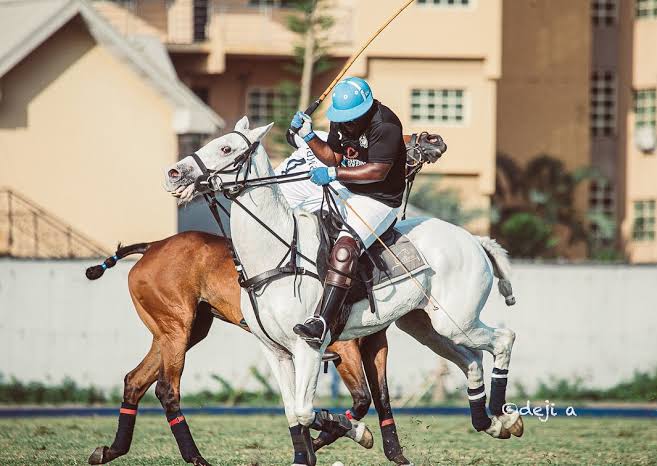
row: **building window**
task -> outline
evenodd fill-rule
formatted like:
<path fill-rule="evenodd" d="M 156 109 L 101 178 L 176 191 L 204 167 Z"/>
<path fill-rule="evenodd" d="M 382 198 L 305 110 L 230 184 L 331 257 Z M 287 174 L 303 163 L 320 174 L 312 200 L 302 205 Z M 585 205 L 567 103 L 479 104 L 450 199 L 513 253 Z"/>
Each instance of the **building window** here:
<path fill-rule="evenodd" d="M 656 200 L 646 200 L 644 201 L 634 201 L 634 214 L 633 239 L 639 241 L 647 241 L 655 239 L 655 210 Z"/>
<path fill-rule="evenodd" d="M 296 108 L 296 99 L 292 96 L 283 94 L 275 89 L 256 88 L 249 90 L 247 97 L 247 114 L 250 121 L 253 125 L 265 125 L 275 120 L 282 115 L 290 115 L 290 119 Z"/>
<path fill-rule="evenodd" d="M 656 124 L 656 90 L 654 89 L 635 90 L 634 102 L 635 120 L 635 128 L 647 127 L 646 126 L 654 128 Z"/>
<path fill-rule="evenodd" d="M 591 132 L 593 136 L 613 136 L 616 132 L 616 80 L 614 72 L 610 71 L 593 71 L 591 81 Z"/>
<path fill-rule="evenodd" d="M 417 0 L 417 3 L 421 5 L 432 5 L 452 7 L 459 7 L 468 6 L 471 4 L 470 0 Z"/>
<path fill-rule="evenodd" d="M 193 0 L 193 42 L 204 42 L 206 39 L 206 26 L 208 22 L 208 0 Z"/>
<path fill-rule="evenodd" d="M 649 18 L 653 18 L 657 17 L 657 0 L 636 0 L 636 11 L 635 13 L 637 18 L 642 19 Z"/>
<path fill-rule="evenodd" d="M 589 198 L 589 212 L 591 219 L 591 223 L 590 227 L 591 233 L 591 238 L 594 245 L 598 247 L 603 246 L 610 246 L 614 240 L 615 234 L 614 190 L 610 181 L 604 178 L 593 179 L 590 185 Z"/>
<path fill-rule="evenodd" d="M 187 133 L 183 134 L 178 134 L 178 146 L 179 160 L 195 152 L 199 149 L 205 145 L 210 137 L 211 136 L 207 134 L 195 133 Z"/>
<path fill-rule="evenodd" d="M 287 8 L 291 7 L 291 3 L 295 0 L 249 0 L 249 6 L 256 7 L 269 7 L 271 8 L 276 7 L 283 8 Z"/>
<path fill-rule="evenodd" d="M 413 89 L 411 95 L 411 121 L 415 123 L 438 124 L 463 124 L 464 120 L 464 103 L 465 91 L 460 89 Z"/>
<path fill-rule="evenodd" d="M 593 24 L 597 26 L 610 26 L 616 24 L 618 13 L 618 0 L 592 0 L 592 16 Z"/>

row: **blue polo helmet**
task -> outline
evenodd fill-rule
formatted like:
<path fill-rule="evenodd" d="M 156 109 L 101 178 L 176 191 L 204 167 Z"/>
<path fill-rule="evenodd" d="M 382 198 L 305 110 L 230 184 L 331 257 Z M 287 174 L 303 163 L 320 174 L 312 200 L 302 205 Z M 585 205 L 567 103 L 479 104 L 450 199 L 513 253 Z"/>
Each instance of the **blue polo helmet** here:
<path fill-rule="evenodd" d="M 355 77 L 349 77 L 342 80 L 335 86 L 332 96 L 332 105 L 328 110 L 326 115 L 330 121 L 340 123 L 354 120 L 364 115 L 372 106 L 374 101 L 371 89 L 369 85 L 365 80 Z"/>

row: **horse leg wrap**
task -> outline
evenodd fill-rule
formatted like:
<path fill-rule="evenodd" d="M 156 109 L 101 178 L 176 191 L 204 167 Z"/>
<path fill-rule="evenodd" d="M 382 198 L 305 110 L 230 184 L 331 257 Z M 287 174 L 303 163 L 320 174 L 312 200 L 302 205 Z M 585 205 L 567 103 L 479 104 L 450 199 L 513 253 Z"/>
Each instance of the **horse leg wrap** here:
<path fill-rule="evenodd" d="M 381 421 L 381 436 L 382 434 L 384 453 L 386 458 L 392 461 L 404 452 L 399 442 L 398 436 L 394 419 L 390 418 Z"/>
<path fill-rule="evenodd" d="M 186 421 L 181 411 L 180 411 L 165 414 L 168 421 L 179 448 L 181 455 L 185 461 L 189 463 L 193 461 L 194 458 L 202 456 L 201 455 L 192 437 L 189 426 Z"/>
<path fill-rule="evenodd" d="M 503 369 L 493 368 L 491 383 L 491 397 L 489 407 L 491 414 L 497 416 L 503 414 L 503 406 L 506 402 L 505 396 L 506 392 L 508 373 L 508 369 Z"/>
<path fill-rule="evenodd" d="M 316 456 L 315 458 L 310 432 L 308 428 L 299 424 L 289 428 L 290 433 L 294 450 L 294 457 L 293 464 L 308 465 L 314 466 L 316 463 Z"/>
<path fill-rule="evenodd" d="M 484 384 L 475 389 L 467 389 L 471 413 L 472 426 L 478 431 L 482 431 L 488 429 L 492 422 L 486 412 L 486 397 Z"/>
<path fill-rule="evenodd" d="M 313 446 L 314 452 L 322 448 L 335 442 L 340 436 L 333 434 L 327 432 L 321 431 L 316 439 L 313 440 Z"/>
<path fill-rule="evenodd" d="M 330 413 L 326 410 L 322 410 L 316 413 L 314 421 L 310 426 L 313 429 L 318 430 L 342 437 L 349 431 L 352 429 L 352 423 L 344 414 L 334 414 Z"/>
<path fill-rule="evenodd" d="M 132 441 L 138 406 L 128 403 L 123 402 L 121 405 L 118 423 L 118 427 L 114 441 L 110 447 L 110 449 L 114 454 L 123 455 L 128 452 Z"/>

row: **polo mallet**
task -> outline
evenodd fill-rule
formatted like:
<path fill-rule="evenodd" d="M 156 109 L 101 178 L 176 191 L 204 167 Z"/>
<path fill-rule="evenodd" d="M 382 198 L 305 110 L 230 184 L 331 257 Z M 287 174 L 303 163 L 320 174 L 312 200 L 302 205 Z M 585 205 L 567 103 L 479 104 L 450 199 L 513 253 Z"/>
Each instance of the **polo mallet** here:
<path fill-rule="evenodd" d="M 308 115 L 312 115 L 323 101 L 329 94 L 335 86 L 344 76 L 352 65 L 360 56 L 364 51 L 387 26 L 409 6 L 416 0 L 406 0 L 402 6 L 380 26 L 378 30 L 371 35 L 368 39 L 350 58 L 335 78 L 317 100 L 316 100 L 303 112 Z M 287 141 L 292 147 L 297 148 L 297 146 L 294 140 L 295 134 L 290 127 L 287 132 L 286 137 Z"/>

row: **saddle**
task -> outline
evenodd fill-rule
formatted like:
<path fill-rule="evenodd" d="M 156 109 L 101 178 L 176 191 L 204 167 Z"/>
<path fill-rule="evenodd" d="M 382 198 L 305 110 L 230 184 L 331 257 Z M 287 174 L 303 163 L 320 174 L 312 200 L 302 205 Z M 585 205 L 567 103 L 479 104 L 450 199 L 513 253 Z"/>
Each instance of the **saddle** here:
<path fill-rule="evenodd" d="M 367 298 L 369 302 L 371 312 L 376 313 L 374 291 L 391 285 L 407 277 L 407 270 L 413 275 L 428 269 L 429 265 L 410 240 L 395 228 L 396 220 L 380 237 L 385 246 L 377 241 L 361 255 L 357 268 L 357 276 L 353 278 L 352 286 L 338 317 L 335 321 L 335 325 L 331 329 L 332 343 L 337 340 L 345 326 L 353 304 Z M 318 275 L 323 284 L 328 268 L 328 263 L 331 250 L 344 226 L 341 217 L 333 211 L 321 209 L 313 214 L 318 218 L 320 242 L 316 262 Z"/>

